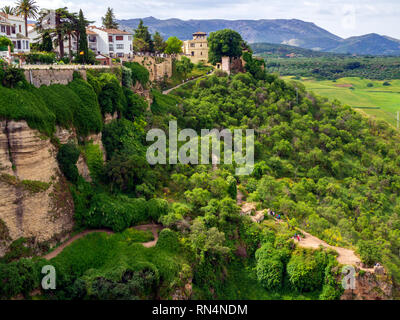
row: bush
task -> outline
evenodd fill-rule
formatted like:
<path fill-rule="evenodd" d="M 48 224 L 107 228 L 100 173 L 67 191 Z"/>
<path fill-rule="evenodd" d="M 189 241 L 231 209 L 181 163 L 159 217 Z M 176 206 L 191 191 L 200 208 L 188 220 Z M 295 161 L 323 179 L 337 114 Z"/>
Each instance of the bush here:
<path fill-rule="evenodd" d="M 157 244 L 157 248 L 159 248 L 172 252 L 176 252 L 180 249 L 180 245 L 179 240 L 177 233 L 167 228 L 162 230 L 161 230 Z"/>
<path fill-rule="evenodd" d="M 80 79 L 76 79 L 69 83 L 68 86 L 78 97 L 80 99 L 80 103 L 76 104 L 70 100 L 70 102 L 66 101 L 66 103 L 69 103 L 73 111 L 74 115 L 74 125 L 78 132 L 80 134 L 85 136 L 91 133 L 99 133 L 102 129 L 102 117 L 100 112 L 100 108 L 98 103 L 96 95 L 92 87 L 85 81 Z"/>
<path fill-rule="evenodd" d="M 123 65 L 131 70 L 132 79 L 132 83 L 135 84 L 138 82 L 142 84 L 144 87 L 149 81 L 149 71 L 143 66 L 136 62 L 125 62 Z"/>
<path fill-rule="evenodd" d="M 326 254 L 320 251 L 314 252 L 306 250 L 297 250 L 291 257 L 288 263 L 286 268 L 290 285 L 296 290 L 300 292 L 308 292 L 321 289 L 323 283 L 324 277 L 324 272 L 327 262 L 323 259 L 326 259 Z"/>
<path fill-rule="evenodd" d="M 285 269 L 285 263 L 287 259 L 285 251 L 282 251 L 275 248 L 272 243 L 266 242 L 261 248 L 256 251 L 256 258 L 257 262 L 256 269 L 257 279 L 265 289 L 270 290 L 278 290 L 282 288 L 284 271 Z"/>
<path fill-rule="evenodd" d="M 138 117 L 143 116 L 148 106 L 148 104 L 142 97 L 137 94 L 133 93 L 132 90 L 128 89 L 129 88 L 124 88 L 124 92 L 126 99 L 126 107 L 123 111 L 123 115 L 126 119 L 131 120 L 132 120 Z"/>
<path fill-rule="evenodd" d="M 43 133 L 50 136 L 55 130 L 55 126 L 56 118 L 53 112 L 48 109 L 44 100 L 40 96 L 36 88 L 33 88 L 29 90 L 10 89 L 0 86 L 0 117 L 7 119 L 20 120 L 26 120 L 29 126 L 34 129 L 37 129 Z"/>
<path fill-rule="evenodd" d="M 29 86 L 24 74 L 24 71 L 21 69 L 11 65 L 4 66 L 4 64 L 0 63 L 0 84 L 8 88 L 28 88 Z"/>
<path fill-rule="evenodd" d="M 160 217 L 166 215 L 168 212 L 168 203 L 167 201 L 163 199 L 154 198 L 148 201 L 148 209 L 149 215 L 153 220 L 154 221 L 158 221 Z"/>
<path fill-rule="evenodd" d="M 116 111 L 120 112 L 124 110 L 126 106 L 126 99 L 122 88 L 116 76 L 112 74 L 108 73 L 102 73 L 99 78 L 99 82 L 101 85 L 101 90 L 98 96 L 98 100 L 101 108 L 101 112 L 104 114 L 108 113 L 112 114 Z"/>
<path fill-rule="evenodd" d="M 362 262 L 370 266 L 372 266 L 378 262 L 380 262 L 382 259 L 381 249 L 375 241 L 371 240 L 359 240 L 357 246 L 357 251 L 360 255 Z"/>
<path fill-rule="evenodd" d="M 29 64 L 39 64 L 37 63 L 44 64 L 53 64 L 56 60 L 56 54 L 53 52 L 34 52 L 26 54 L 26 62 Z"/>
<path fill-rule="evenodd" d="M 74 201 L 78 206 L 78 210 L 76 210 L 76 219 L 79 225 L 91 228 L 109 228 L 116 232 L 122 231 L 131 226 L 147 221 L 149 218 L 146 200 L 130 198 L 123 195 L 119 195 L 114 197 L 104 193 L 93 194 L 89 192 L 79 193 L 76 189 L 73 193 L 74 197 Z M 85 194 L 89 199 L 85 198 Z"/>
<path fill-rule="evenodd" d="M 76 164 L 80 154 L 80 152 L 76 145 L 72 144 L 73 143 L 69 143 L 61 146 L 57 155 L 57 159 L 59 164 L 60 169 L 66 177 L 69 180 L 74 183 L 78 182 L 79 173 Z"/>

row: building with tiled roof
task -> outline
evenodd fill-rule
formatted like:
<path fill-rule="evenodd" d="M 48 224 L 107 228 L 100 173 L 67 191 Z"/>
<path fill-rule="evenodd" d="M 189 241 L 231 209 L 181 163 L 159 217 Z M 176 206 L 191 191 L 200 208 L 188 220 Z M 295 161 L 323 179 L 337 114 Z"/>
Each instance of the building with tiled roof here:
<path fill-rule="evenodd" d="M 193 63 L 197 63 L 201 62 L 208 63 L 208 53 L 209 47 L 208 49 L 207 33 L 199 31 L 194 33 L 193 34 L 193 39 L 184 41 L 182 49 L 184 55 L 188 57 Z"/>
<path fill-rule="evenodd" d="M 28 37 L 26 37 L 25 26 L 25 22 L 23 17 L 10 15 L 4 13 L 0 13 L 0 36 L 5 36 L 10 39 L 13 43 L 14 47 L 14 52 L 20 53 L 21 52 L 30 52 L 30 42 Z"/>
<path fill-rule="evenodd" d="M 92 26 L 89 26 L 87 29 L 89 48 L 97 54 L 106 55 L 112 57 L 131 57 L 133 54 L 133 45 L 132 43 L 133 39 L 133 35 L 128 32 L 116 29 L 109 29 Z"/>

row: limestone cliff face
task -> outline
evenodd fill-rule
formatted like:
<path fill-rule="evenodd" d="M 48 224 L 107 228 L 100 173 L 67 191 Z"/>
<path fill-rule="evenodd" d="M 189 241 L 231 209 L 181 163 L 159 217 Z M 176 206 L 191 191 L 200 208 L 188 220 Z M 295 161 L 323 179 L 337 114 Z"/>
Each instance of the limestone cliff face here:
<path fill-rule="evenodd" d="M 382 266 L 376 266 L 373 271 L 366 271 L 364 272 L 356 269 L 357 272 L 355 284 L 355 289 L 351 290 L 345 290 L 340 300 L 392 300 L 395 295 L 396 288 L 395 288 L 391 277 L 390 277 Z"/>
<path fill-rule="evenodd" d="M 51 246 L 68 235 L 73 226 L 73 201 L 65 180 L 59 170 L 56 158 L 57 151 L 49 139 L 29 127 L 25 121 L 15 121 L 1 120 L 0 125 L 0 223 L 4 230 L 0 234 L 0 257 L 4 254 L 8 246 L 12 241 L 22 237 L 30 239 L 33 244 L 46 243 Z"/>

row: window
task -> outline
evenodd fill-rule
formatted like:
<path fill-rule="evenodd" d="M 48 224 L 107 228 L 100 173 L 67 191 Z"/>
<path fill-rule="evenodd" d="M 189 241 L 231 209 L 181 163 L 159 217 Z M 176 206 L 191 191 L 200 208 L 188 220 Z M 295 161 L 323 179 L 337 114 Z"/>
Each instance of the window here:
<path fill-rule="evenodd" d="M 124 49 L 124 45 L 122 44 L 117 44 L 116 47 L 118 49 L 122 49 L 123 50 Z"/>
<path fill-rule="evenodd" d="M 20 24 L 19 27 L 19 33 L 22 33 L 22 29 Z"/>
<path fill-rule="evenodd" d="M 191 47 L 195 47 L 195 43 L 191 43 L 190 45 Z"/>
<path fill-rule="evenodd" d="M 114 51 L 114 48 L 112 44 L 110 44 L 109 47 L 109 51 Z"/>
<path fill-rule="evenodd" d="M 191 55 L 192 56 L 194 56 L 194 52 L 192 50 Z"/>
<path fill-rule="evenodd" d="M 113 37 L 111 36 L 107 37 L 109 38 L 109 42 L 113 42 Z"/>
<path fill-rule="evenodd" d="M 1 32 L 3 33 L 7 32 L 5 31 L 6 29 L 4 25 L 1 25 Z"/>
<path fill-rule="evenodd" d="M 116 36 L 116 40 L 119 41 L 123 41 L 123 36 Z"/>
<path fill-rule="evenodd" d="M 122 53 L 117 53 L 117 56 L 120 57 L 124 57 L 124 54 Z"/>
<path fill-rule="evenodd" d="M 16 26 L 15 25 L 11 27 L 11 30 L 14 35 L 16 32 Z"/>

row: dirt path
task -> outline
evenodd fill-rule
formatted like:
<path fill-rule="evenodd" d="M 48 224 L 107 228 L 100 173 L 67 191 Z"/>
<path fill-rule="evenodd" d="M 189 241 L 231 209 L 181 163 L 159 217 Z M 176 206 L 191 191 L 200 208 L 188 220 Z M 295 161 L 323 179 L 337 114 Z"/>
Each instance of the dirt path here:
<path fill-rule="evenodd" d="M 296 243 L 301 247 L 313 249 L 317 249 L 321 246 L 335 250 L 338 254 L 337 260 L 340 264 L 345 265 L 351 265 L 356 266 L 361 269 L 370 272 L 374 272 L 374 268 L 365 268 L 361 267 L 361 261 L 359 257 L 355 253 L 353 250 L 340 247 L 331 246 L 324 241 L 300 229 L 297 229 L 303 233 L 305 237 L 300 240 L 302 241 L 295 240 Z M 238 189 L 237 196 L 237 205 L 241 207 L 242 209 L 248 206 L 254 206 L 254 204 L 250 204 L 243 201 L 244 194 Z M 281 219 L 279 223 L 283 223 Z M 264 211 L 269 211 L 268 209 Z"/>
<path fill-rule="evenodd" d="M 193 79 L 189 80 L 178 85 L 174 87 L 167 90 L 163 90 L 165 91 L 161 92 L 165 95 L 169 94 L 172 91 L 192 81 L 195 81 L 201 78 L 209 76 L 207 74 L 205 75 L 203 75 Z"/>
<path fill-rule="evenodd" d="M 103 232 L 109 234 L 115 233 L 106 229 L 97 229 L 95 230 L 86 230 L 74 236 L 56 248 L 51 252 L 43 256 L 43 258 L 49 260 L 56 257 L 58 255 L 67 247 L 77 240 L 89 234 L 94 233 Z M 141 225 L 133 227 L 134 229 L 139 230 L 145 231 L 150 229 L 154 237 L 154 240 L 147 242 L 143 242 L 142 245 L 147 248 L 154 247 L 158 240 L 158 232 L 164 228 L 162 226 L 155 224 L 144 224 L 146 225 Z"/>
<path fill-rule="evenodd" d="M 340 264 L 345 265 L 351 265 L 356 266 L 361 269 L 367 271 L 374 272 L 374 268 L 365 268 L 361 267 L 361 261 L 358 257 L 353 250 L 340 247 L 332 246 L 320 239 L 300 229 L 299 229 L 305 236 L 305 238 L 302 238 L 300 242 L 296 240 L 294 241 L 301 247 L 314 249 L 318 249 L 321 246 L 335 250 L 338 254 L 337 260 Z"/>
<path fill-rule="evenodd" d="M 151 229 L 152 235 L 153 233 L 154 240 L 147 242 L 142 243 L 143 246 L 147 248 L 154 247 L 157 243 L 159 237 L 158 232 L 162 230 L 164 228 L 160 225 L 154 224 L 145 224 L 147 225 L 142 225 L 134 227 L 133 228 L 137 230 L 140 230 L 145 231 L 149 229 Z"/>

